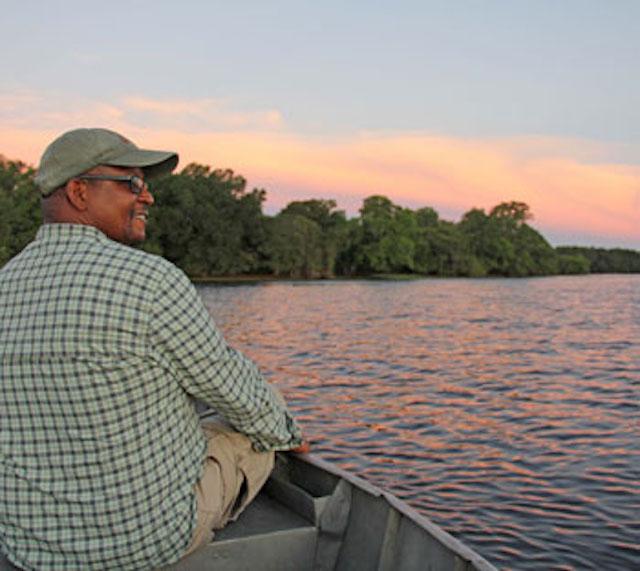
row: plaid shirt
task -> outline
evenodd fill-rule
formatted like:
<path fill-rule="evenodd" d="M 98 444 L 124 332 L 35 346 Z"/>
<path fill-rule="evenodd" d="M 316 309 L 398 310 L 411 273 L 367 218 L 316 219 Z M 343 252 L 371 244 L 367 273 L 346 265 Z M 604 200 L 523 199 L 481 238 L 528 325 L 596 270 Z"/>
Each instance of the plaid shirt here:
<path fill-rule="evenodd" d="M 208 402 L 239 431 L 248 435 L 258 450 L 287 449 L 300 444 L 300 431 L 251 361 L 226 345 L 187 277 L 167 260 L 113 242 L 95 228 L 81 225 L 47 224 L 40 229 L 35 240 L 0 271 L 0 544 L 11 560 L 25 569 L 103 570 L 152 569 L 177 560 L 189 545 L 196 518 L 194 486 L 201 474 L 206 443 L 189 395 Z"/>

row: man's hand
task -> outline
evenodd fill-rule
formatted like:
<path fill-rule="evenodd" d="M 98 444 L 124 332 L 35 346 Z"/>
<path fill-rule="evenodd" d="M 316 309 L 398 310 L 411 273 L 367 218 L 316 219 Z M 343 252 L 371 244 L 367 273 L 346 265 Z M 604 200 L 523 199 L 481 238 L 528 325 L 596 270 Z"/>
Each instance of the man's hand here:
<path fill-rule="evenodd" d="M 290 450 L 290 452 L 296 453 L 299 454 L 305 454 L 310 452 L 310 444 L 307 440 L 303 441 L 301 445 L 297 447 Z"/>

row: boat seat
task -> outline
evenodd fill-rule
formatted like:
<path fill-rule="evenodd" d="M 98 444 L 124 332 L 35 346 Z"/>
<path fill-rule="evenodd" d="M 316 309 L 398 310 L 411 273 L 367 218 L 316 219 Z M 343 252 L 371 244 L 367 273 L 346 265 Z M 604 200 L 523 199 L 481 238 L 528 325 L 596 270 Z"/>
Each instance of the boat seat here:
<path fill-rule="evenodd" d="M 223 569 L 227 571 L 253 571 L 257 569 L 268 571 L 303 571 L 312 569 L 317 539 L 317 530 L 314 524 L 270 497 L 264 491 L 255 499 L 239 518 L 217 533 L 213 541 L 178 563 L 164 568 L 163 571 L 202 571 L 214 569 Z"/>

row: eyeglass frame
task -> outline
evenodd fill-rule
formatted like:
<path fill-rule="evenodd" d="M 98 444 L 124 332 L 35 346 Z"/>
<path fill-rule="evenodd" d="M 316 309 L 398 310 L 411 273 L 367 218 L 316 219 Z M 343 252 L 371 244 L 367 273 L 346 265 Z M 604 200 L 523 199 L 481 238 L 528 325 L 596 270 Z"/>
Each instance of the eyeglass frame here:
<path fill-rule="evenodd" d="M 134 175 L 111 175 L 88 174 L 79 176 L 74 177 L 81 180 L 100 180 L 104 181 L 127 182 L 130 190 L 134 195 L 138 196 L 145 190 L 149 191 L 149 185 L 140 176 Z"/>

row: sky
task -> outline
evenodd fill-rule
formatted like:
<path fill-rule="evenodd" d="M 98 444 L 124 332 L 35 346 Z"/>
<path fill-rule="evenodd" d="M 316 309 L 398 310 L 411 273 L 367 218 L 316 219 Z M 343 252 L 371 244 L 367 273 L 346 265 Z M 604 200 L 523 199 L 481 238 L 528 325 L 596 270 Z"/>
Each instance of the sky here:
<path fill-rule="evenodd" d="M 331 198 L 350 215 L 356 215 L 365 197 L 380 193 L 403 207 L 434 207 L 444 219 L 456 221 L 470 208 L 490 209 L 501 201 L 526 201 L 535 217 L 531 223 L 553 244 L 640 248 L 640 0 L 600 0 L 316 1 L 119 1 L 0 0 L 2 59 L 0 69 L 0 155 L 36 166 L 47 143 L 66 130 L 97 125 L 117 130 L 143 147 L 178 151 L 181 168 L 191 162 L 232 169 L 246 178 L 249 186 L 267 189 L 266 213 L 274 213 L 294 199 Z"/>

